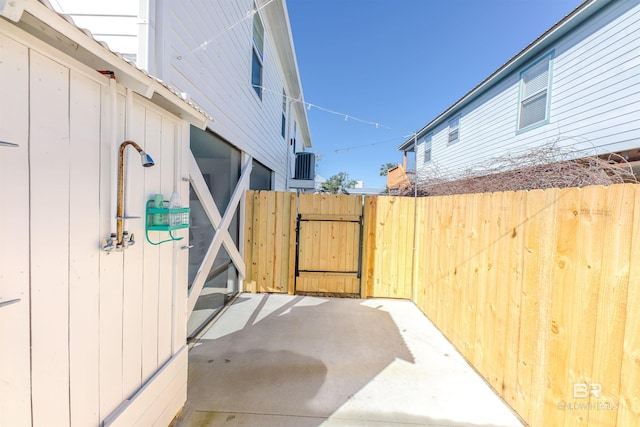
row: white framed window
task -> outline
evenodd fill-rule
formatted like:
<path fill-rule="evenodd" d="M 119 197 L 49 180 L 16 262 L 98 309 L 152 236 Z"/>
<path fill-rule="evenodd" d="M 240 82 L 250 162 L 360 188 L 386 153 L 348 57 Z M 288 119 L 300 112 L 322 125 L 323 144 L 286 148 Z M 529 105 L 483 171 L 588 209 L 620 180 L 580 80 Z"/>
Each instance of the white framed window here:
<path fill-rule="evenodd" d="M 423 164 L 430 163 L 432 156 L 432 139 L 433 135 L 434 134 L 430 133 L 420 138 L 419 143 L 422 147 L 423 157 Z"/>
<path fill-rule="evenodd" d="M 549 119 L 550 101 L 551 70 L 552 54 L 548 54 L 534 63 L 521 72 L 520 83 L 520 95 L 518 117 L 518 130 L 522 130 L 537 125 L 546 123 Z"/>
<path fill-rule="evenodd" d="M 449 120 L 448 124 L 449 128 L 448 137 L 448 144 L 453 144 L 459 141 L 460 137 L 460 131 L 459 127 L 460 121 L 460 115 L 458 115 L 453 118 Z"/>
<path fill-rule="evenodd" d="M 264 53 L 264 27 L 258 11 L 253 15 L 252 56 L 251 83 L 258 96 L 262 99 L 262 81 Z M 258 9 L 254 3 L 254 10 Z"/>

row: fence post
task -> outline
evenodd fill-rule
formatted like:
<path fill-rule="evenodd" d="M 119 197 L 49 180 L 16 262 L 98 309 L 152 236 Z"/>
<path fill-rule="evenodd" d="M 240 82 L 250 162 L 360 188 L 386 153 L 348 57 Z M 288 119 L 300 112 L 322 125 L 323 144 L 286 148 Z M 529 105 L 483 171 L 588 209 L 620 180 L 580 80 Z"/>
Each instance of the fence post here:
<path fill-rule="evenodd" d="M 372 296 L 373 278 L 375 267 L 375 253 L 376 231 L 377 197 L 373 196 L 367 196 L 364 198 L 363 227 L 363 247 L 362 258 L 361 281 L 361 298 L 365 298 Z"/>

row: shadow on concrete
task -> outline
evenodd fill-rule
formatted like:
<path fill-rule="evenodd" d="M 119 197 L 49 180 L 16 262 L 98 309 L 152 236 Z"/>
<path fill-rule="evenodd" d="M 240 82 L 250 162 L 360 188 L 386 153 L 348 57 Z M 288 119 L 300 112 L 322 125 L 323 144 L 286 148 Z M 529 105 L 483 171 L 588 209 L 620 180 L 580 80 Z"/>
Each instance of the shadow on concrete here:
<path fill-rule="evenodd" d="M 202 339 L 190 353 L 189 400 L 197 399 L 199 409 L 211 408 L 218 412 L 246 412 L 275 415 L 328 417 L 355 393 L 398 357 L 413 364 L 413 358 L 399 333 L 393 320 L 387 312 L 364 306 L 353 300 L 323 299 L 319 305 L 299 305 L 305 297 L 296 297 L 257 320 L 272 295 L 262 295 L 262 299 L 240 330 L 215 339 Z M 235 304 L 244 304 L 243 297 L 239 297 Z"/>
<path fill-rule="evenodd" d="M 296 297 L 265 294 L 238 298 L 190 352 L 188 398 L 184 412 L 178 420 L 177 426 L 243 425 L 254 426 L 383 425 L 412 425 L 469 426 L 474 424 L 451 423 L 410 414 L 398 414 L 397 424 L 359 417 L 363 422 L 332 417 L 342 406 L 393 362 L 399 360 L 412 364 L 415 360 L 389 312 L 361 304 L 363 300 Z M 384 396 L 371 404 L 384 406 Z"/>

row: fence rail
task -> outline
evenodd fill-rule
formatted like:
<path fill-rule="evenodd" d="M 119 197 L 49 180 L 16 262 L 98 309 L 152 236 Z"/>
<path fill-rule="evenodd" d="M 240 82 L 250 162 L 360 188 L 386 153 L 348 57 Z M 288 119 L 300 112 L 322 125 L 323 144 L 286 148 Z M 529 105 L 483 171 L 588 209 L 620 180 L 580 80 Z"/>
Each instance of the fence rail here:
<path fill-rule="evenodd" d="M 623 185 L 420 198 L 366 197 L 364 201 L 362 296 L 411 299 L 448 338 L 514 410 L 531 426 L 593 425 L 620 426 L 640 425 L 640 239 L 634 237 L 640 235 L 640 185 Z M 253 243 L 252 247 L 278 254 L 266 245 Z M 265 255 L 258 255 L 250 265 L 259 264 Z M 251 196 L 262 201 L 262 193 Z"/>

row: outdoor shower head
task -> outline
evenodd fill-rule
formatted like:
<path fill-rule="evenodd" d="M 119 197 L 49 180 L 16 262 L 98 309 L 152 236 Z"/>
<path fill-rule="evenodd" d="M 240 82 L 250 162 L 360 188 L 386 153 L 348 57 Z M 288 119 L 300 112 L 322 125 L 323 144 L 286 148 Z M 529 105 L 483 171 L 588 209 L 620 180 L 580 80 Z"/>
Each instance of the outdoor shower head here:
<path fill-rule="evenodd" d="M 154 165 L 153 159 L 147 154 L 143 150 L 138 144 L 133 141 L 127 140 L 120 145 L 118 163 L 118 179 L 117 183 L 118 187 L 117 194 L 117 207 L 116 216 L 117 220 L 116 227 L 116 241 L 115 239 L 116 248 L 126 248 L 128 244 L 133 244 L 133 238 L 129 239 L 129 242 L 125 242 L 124 237 L 123 223 L 125 218 L 124 194 L 125 164 L 125 159 L 124 152 L 127 146 L 133 146 L 141 156 L 141 162 L 143 167 L 149 167 Z M 110 246 L 106 245 L 104 246 L 108 248 Z"/>
<path fill-rule="evenodd" d="M 150 155 L 149 155 L 143 151 L 140 152 L 142 165 L 144 167 L 149 167 L 154 166 L 155 163 L 154 162 Z"/>
<path fill-rule="evenodd" d="M 154 162 L 152 158 L 146 153 L 143 150 L 138 144 L 132 141 L 124 141 L 121 145 L 119 150 L 120 154 L 119 155 L 120 162 L 123 166 L 124 160 L 124 151 L 126 147 L 130 145 L 137 150 L 141 157 L 141 163 L 143 167 L 149 167 L 154 166 Z"/>

